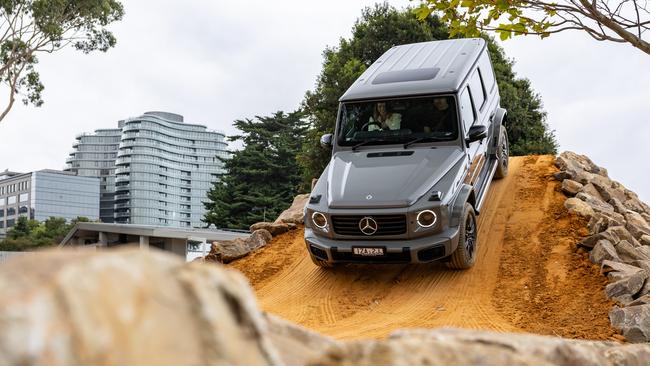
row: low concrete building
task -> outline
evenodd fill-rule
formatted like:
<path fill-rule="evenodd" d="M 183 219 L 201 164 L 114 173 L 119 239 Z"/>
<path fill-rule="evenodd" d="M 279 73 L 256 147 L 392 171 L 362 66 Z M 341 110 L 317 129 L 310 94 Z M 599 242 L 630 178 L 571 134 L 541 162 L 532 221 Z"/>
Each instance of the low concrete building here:
<path fill-rule="evenodd" d="M 229 240 L 248 237 L 250 233 L 203 229 L 188 229 L 146 225 L 99 223 L 77 223 L 60 243 L 60 247 L 69 246 L 104 248 L 116 247 L 125 245 L 138 246 L 144 250 L 152 247 L 179 255 L 187 260 L 191 260 L 209 252 L 212 241 Z"/>

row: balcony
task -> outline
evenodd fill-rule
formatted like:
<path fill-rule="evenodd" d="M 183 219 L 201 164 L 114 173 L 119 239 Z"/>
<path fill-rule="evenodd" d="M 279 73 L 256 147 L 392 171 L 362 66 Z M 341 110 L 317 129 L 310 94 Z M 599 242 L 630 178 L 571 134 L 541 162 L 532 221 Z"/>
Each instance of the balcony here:
<path fill-rule="evenodd" d="M 116 202 L 118 200 L 125 199 L 129 199 L 131 198 L 130 194 L 116 194 L 115 197 Z"/>
<path fill-rule="evenodd" d="M 123 212 L 115 212 L 115 214 L 114 214 L 116 218 L 127 218 L 131 216 L 131 215 L 129 211 L 125 211 Z"/>

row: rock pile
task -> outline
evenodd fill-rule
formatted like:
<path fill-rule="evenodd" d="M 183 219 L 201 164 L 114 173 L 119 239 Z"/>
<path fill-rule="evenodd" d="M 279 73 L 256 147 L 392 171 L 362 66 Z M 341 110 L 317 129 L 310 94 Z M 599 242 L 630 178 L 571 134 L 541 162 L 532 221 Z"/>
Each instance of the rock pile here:
<path fill-rule="evenodd" d="M 562 190 L 568 197 L 564 205 L 569 211 L 585 218 L 588 222 L 589 236 L 577 244 L 590 252 L 589 257 L 592 262 L 601 265 L 601 272 L 607 275 L 610 282 L 605 289 L 607 296 L 617 302 L 617 306 L 610 312 L 610 320 L 613 326 L 621 331 L 628 341 L 635 342 L 650 342 L 650 206 L 640 200 L 635 193 L 627 189 L 621 184 L 609 178 L 606 170 L 594 164 L 588 157 L 565 151 L 556 159 L 556 165 L 560 170 L 554 177 L 562 182 Z"/>
<path fill-rule="evenodd" d="M 275 236 L 285 233 L 296 228 L 298 224 L 303 224 L 304 209 L 310 194 L 303 194 L 295 197 L 291 206 L 281 214 L 273 223 L 267 222 L 259 222 L 250 226 L 251 236 L 245 239 L 239 239 L 213 242 L 210 252 L 205 258 L 206 261 L 224 263 L 228 263 L 245 256 L 251 252 L 264 246 Z"/>

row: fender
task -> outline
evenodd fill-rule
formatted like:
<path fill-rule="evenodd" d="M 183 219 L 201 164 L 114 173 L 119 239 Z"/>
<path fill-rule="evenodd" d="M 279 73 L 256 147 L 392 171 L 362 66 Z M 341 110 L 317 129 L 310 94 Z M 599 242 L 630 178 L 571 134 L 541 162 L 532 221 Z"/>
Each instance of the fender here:
<path fill-rule="evenodd" d="M 464 208 L 464 204 L 468 202 L 474 206 L 475 204 L 475 195 L 474 188 L 467 184 L 462 184 L 451 208 L 450 223 L 450 227 L 457 227 L 460 221 L 460 217 Z"/>
<path fill-rule="evenodd" d="M 490 121 L 493 125 L 492 131 L 493 135 L 491 140 L 492 142 L 488 149 L 488 155 L 493 156 L 496 154 L 497 149 L 500 144 L 500 138 L 501 126 L 505 127 L 507 120 L 507 110 L 503 108 L 498 107 L 492 116 Z"/>

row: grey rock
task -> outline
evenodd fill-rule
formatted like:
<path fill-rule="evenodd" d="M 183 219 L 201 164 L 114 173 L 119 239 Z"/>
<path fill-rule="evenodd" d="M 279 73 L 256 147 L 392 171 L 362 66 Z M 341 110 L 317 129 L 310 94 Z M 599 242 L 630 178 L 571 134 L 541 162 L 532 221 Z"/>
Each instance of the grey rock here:
<path fill-rule="evenodd" d="M 571 174 L 565 171 L 560 171 L 555 173 L 554 172 L 553 176 L 556 180 L 561 181 L 565 180 L 566 179 L 572 179 L 573 177 Z"/>
<path fill-rule="evenodd" d="M 604 239 L 599 241 L 598 241 L 594 247 L 590 252 L 589 257 L 592 262 L 597 264 L 601 264 L 605 260 L 609 260 L 613 261 L 620 262 L 620 259 L 616 250 L 614 246 L 610 241 Z"/>
<path fill-rule="evenodd" d="M 632 277 L 634 275 L 639 272 L 645 272 L 644 270 L 638 267 L 631 265 L 623 263 L 608 260 L 604 260 L 601 265 L 601 273 L 606 274 L 611 282 L 615 282 Z"/>
<path fill-rule="evenodd" d="M 636 306 L 641 305 L 650 304 L 650 293 L 647 293 L 632 301 L 628 304 L 625 306 Z"/>
<path fill-rule="evenodd" d="M 638 213 L 645 213 L 647 205 L 646 205 L 637 198 L 629 198 L 628 200 L 624 201 L 623 200 L 623 205 L 628 209 L 634 211 Z"/>
<path fill-rule="evenodd" d="M 213 242 L 210 252 L 205 259 L 208 261 L 224 263 L 228 263 L 246 256 L 251 252 L 264 246 L 272 239 L 272 235 L 266 230 L 262 229 L 258 229 L 245 239 L 239 238 L 232 240 L 217 241 Z"/>
<path fill-rule="evenodd" d="M 561 188 L 564 193 L 569 196 L 574 196 L 579 192 L 580 192 L 583 186 L 583 185 L 575 181 L 569 179 L 565 179 L 562 183 L 562 184 Z"/>
<path fill-rule="evenodd" d="M 303 194 L 301 195 L 297 195 L 294 199 L 291 206 L 286 210 L 282 212 L 274 222 L 275 223 L 281 223 L 304 224 L 304 214 L 305 206 L 309 200 L 310 194 Z"/>
<path fill-rule="evenodd" d="M 272 240 L 272 236 L 270 232 L 264 229 L 258 229 L 253 232 L 250 237 L 246 239 L 247 245 L 250 251 L 260 248 L 264 246 Z"/>
<path fill-rule="evenodd" d="M 582 240 L 578 245 L 589 249 L 593 248 L 598 241 L 604 239 L 609 241 L 615 245 L 622 240 L 626 240 L 634 245 L 635 247 L 638 246 L 638 242 L 632 236 L 624 227 L 620 226 L 611 226 L 604 231 L 590 236 Z"/>
<path fill-rule="evenodd" d="M 581 191 L 582 192 L 604 202 L 604 200 L 598 191 L 592 183 L 587 183 L 589 184 L 584 185 Z"/>
<path fill-rule="evenodd" d="M 650 342 L 650 305 L 645 304 L 643 305 L 631 306 L 623 308 L 616 307 L 610 311 L 609 316 L 612 326 L 621 331 L 628 341 L 633 343 Z"/>
<path fill-rule="evenodd" d="M 401 330 L 394 333 L 386 340 L 370 340 L 351 342 L 343 342 L 327 349 L 322 357 L 314 360 L 307 365 L 334 366 L 374 366 L 381 365 L 404 366 L 447 366 L 451 365 L 486 366 L 506 365 L 513 366 L 533 365 L 546 366 L 574 366 L 578 365 L 601 366 L 625 365 L 630 366 L 647 365 L 647 361 L 650 357 L 650 347 L 633 344 L 622 345 L 615 342 L 605 342 L 566 340 L 546 336 L 500 333 L 462 329 L 448 329 L 417 329 Z"/>
<path fill-rule="evenodd" d="M 590 218 L 594 215 L 594 211 L 590 205 L 583 201 L 577 198 L 573 197 L 565 200 L 564 205 L 569 212 L 585 218 Z"/>
<path fill-rule="evenodd" d="M 560 170 L 583 171 L 603 176 L 607 177 L 607 171 L 593 163 L 590 158 L 584 155 L 577 154 L 573 152 L 569 151 L 565 151 L 560 154 L 556 159 L 555 164 Z"/>
<path fill-rule="evenodd" d="M 254 232 L 261 229 L 267 230 L 272 236 L 276 236 L 284 233 L 289 231 L 290 229 L 288 224 L 284 223 L 259 222 L 250 226 L 250 232 Z M 295 223 L 294 226 L 295 228 Z"/>
<path fill-rule="evenodd" d="M 613 198 L 607 202 L 614 207 L 616 213 L 623 215 L 625 215 L 629 209 L 619 200 L 619 199 Z"/>
<path fill-rule="evenodd" d="M 639 239 L 640 244 L 646 246 L 650 246 L 650 235 L 642 235 Z"/>
<path fill-rule="evenodd" d="M 626 240 L 622 240 L 617 244 L 615 245 L 616 251 L 621 261 L 625 263 L 630 263 L 635 261 L 639 261 L 650 260 L 650 256 L 648 256 L 648 252 L 644 250 L 639 250 Z"/>
<path fill-rule="evenodd" d="M 605 291 L 608 297 L 621 303 L 626 304 L 631 302 L 633 297 L 642 289 L 648 276 L 648 272 L 642 270 L 637 272 L 631 276 L 606 285 Z"/>
<path fill-rule="evenodd" d="M 604 201 L 583 192 L 579 192 L 575 197 L 583 201 L 590 206 L 593 210 L 601 212 L 608 212 L 615 213 L 614 207 Z"/>
<path fill-rule="evenodd" d="M 617 213 L 613 213 L 595 212 L 589 221 L 587 226 L 589 230 L 590 235 L 594 235 L 603 231 L 610 227 L 620 226 L 624 227 L 625 223 L 623 216 Z"/>
<path fill-rule="evenodd" d="M 628 211 L 625 216 L 626 222 L 626 228 L 632 235 L 634 237 L 638 239 L 644 235 L 650 235 L 650 224 L 647 223 L 641 214 L 633 211 Z"/>

